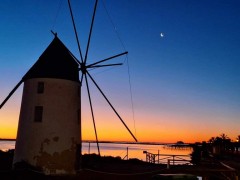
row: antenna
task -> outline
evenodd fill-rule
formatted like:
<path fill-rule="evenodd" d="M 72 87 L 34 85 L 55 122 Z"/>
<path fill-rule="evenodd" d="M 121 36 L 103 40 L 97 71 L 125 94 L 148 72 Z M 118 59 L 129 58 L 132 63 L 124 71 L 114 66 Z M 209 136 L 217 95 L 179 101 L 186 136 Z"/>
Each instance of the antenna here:
<path fill-rule="evenodd" d="M 55 37 L 57 37 L 57 33 L 55 31 L 54 33 L 52 29 L 51 32 Z"/>

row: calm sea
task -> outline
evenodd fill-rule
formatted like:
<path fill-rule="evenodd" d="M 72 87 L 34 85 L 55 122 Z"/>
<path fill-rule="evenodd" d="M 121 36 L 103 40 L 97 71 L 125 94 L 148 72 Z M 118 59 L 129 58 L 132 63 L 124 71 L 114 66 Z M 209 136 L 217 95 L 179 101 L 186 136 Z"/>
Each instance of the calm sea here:
<path fill-rule="evenodd" d="M 100 148 L 100 152 L 102 156 L 118 156 L 122 158 L 124 158 L 128 153 L 128 158 L 137 158 L 141 160 L 146 160 L 146 154 L 143 153 L 143 151 L 146 151 L 154 154 L 158 154 L 158 151 L 160 154 L 177 155 L 188 155 L 192 152 L 192 148 L 171 148 L 165 145 L 154 145 L 134 144 L 128 144 L 108 143 L 99 143 Z M 88 142 L 84 143 L 82 148 L 83 154 L 94 153 L 98 154 L 97 149 L 96 143 L 86 143 Z M 15 148 L 15 141 L 0 141 L 0 149 L 4 151 Z M 188 160 L 191 158 L 189 157 L 185 157 L 183 158 Z"/>

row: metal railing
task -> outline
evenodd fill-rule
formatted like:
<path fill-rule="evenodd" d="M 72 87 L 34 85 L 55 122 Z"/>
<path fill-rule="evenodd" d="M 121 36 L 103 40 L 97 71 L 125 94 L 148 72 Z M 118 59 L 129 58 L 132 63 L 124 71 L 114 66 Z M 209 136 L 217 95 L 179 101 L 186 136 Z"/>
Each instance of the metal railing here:
<path fill-rule="evenodd" d="M 183 164 L 188 165 L 192 165 L 190 155 L 178 155 L 164 154 L 160 154 L 158 150 L 158 153 L 156 154 L 145 151 L 142 152 L 145 154 L 146 154 L 146 162 L 158 164 L 168 164 L 168 166 L 173 165 L 178 165 Z"/>

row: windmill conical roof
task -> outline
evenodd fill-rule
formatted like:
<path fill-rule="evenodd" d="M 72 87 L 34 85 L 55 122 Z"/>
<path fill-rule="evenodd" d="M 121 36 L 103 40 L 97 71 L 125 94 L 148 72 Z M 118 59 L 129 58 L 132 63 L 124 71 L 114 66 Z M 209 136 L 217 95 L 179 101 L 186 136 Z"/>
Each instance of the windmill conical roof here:
<path fill-rule="evenodd" d="M 34 78 L 51 78 L 64 79 L 76 81 L 79 81 L 78 64 L 70 52 L 57 36 L 53 39 L 53 40 L 43 53 L 36 62 L 29 70 L 25 75 L 23 78 L 23 81 Z"/>

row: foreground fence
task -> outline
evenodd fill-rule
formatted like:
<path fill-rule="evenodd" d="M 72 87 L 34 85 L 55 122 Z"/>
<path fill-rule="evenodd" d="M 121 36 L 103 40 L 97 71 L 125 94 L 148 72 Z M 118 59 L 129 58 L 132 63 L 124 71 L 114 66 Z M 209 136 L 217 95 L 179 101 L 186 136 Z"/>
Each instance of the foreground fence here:
<path fill-rule="evenodd" d="M 158 153 L 156 154 L 145 151 L 142 152 L 145 154 L 146 154 L 146 162 L 158 164 L 168 164 L 168 166 L 173 165 L 185 164 L 186 165 L 192 165 L 190 155 L 176 155 L 164 154 L 160 154 L 158 150 Z"/>

